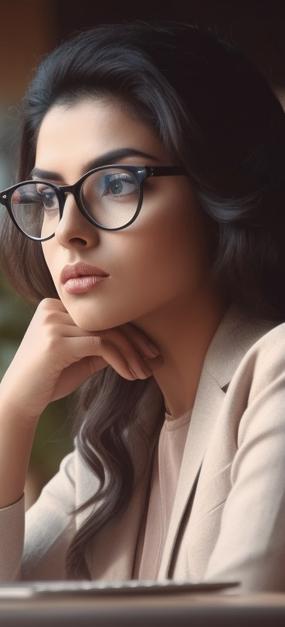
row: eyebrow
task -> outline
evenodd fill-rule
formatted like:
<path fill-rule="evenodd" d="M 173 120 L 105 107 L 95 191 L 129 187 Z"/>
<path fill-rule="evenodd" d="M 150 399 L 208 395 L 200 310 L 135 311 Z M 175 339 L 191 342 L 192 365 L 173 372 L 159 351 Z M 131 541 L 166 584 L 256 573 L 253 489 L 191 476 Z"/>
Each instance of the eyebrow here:
<path fill-rule="evenodd" d="M 92 169 L 98 167 L 111 164 L 116 163 L 127 157 L 132 156 L 138 156 L 157 161 L 161 161 L 156 157 L 148 153 L 132 148 L 123 148 L 111 151 L 110 151 L 86 163 L 82 169 L 81 172 L 82 175 Z M 36 167 L 32 169 L 30 176 L 39 178 L 50 179 L 63 180 L 61 175 L 58 172 L 43 170 Z"/>

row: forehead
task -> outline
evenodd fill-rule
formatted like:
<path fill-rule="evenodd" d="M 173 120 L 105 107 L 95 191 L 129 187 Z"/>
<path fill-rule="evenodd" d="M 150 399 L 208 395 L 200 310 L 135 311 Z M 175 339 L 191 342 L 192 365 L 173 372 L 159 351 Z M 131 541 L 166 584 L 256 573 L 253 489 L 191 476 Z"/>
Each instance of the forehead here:
<path fill-rule="evenodd" d="M 151 127 L 132 113 L 129 108 L 122 103 L 103 99 L 87 98 L 71 105 L 61 104 L 56 104 L 46 114 L 40 127 L 37 141 L 35 166 L 43 169 L 60 171 L 63 176 L 77 174 L 83 164 L 109 151 L 129 146 L 140 149 L 145 152 L 153 154 L 163 162 L 169 160 L 164 147 L 157 135 Z"/>

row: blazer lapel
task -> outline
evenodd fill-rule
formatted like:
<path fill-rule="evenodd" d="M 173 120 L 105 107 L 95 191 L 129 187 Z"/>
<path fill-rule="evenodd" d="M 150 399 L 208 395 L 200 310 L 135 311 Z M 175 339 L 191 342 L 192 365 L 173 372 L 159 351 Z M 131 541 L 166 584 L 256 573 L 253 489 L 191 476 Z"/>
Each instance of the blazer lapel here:
<path fill-rule="evenodd" d="M 274 322 L 266 320 L 249 320 L 235 305 L 231 305 L 224 315 L 209 346 L 204 362 L 196 394 L 182 460 L 178 483 L 158 577 L 163 579 L 171 576 L 179 546 L 179 540 L 184 527 L 183 518 L 192 499 L 198 475 L 212 430 L 217 419 L 224 399 L 226 390 L 237 367 L 243 356 L 254 342 L 268 330 L 274 326 Z"/>

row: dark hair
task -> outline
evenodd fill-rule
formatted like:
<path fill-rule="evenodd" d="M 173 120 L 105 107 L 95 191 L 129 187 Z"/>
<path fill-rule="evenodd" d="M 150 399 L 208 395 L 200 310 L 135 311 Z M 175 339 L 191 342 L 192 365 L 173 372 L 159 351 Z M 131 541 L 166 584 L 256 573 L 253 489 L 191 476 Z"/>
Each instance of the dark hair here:
<path fill-rule="evenodd" d="M 285 321 L 285 250 L 283 234 L 285 194 L 283 167 L 285 151 L 285 125 L 282 107 L 265 79 L 246 57 L 231 43 L 220 39 L 217 34 L 191 25 L 174 22 L 136 22 L 104 25 L 82 33 L 62 44 L 42 61 L 23 100 L 23 128 L 19 179 L 27 179 L 34 164 L 37 133 L 44 116 L 54 103 L 72 103 L 84 96 L 108 95 L 122 99 L 153 128 L 176 163 L 184 164 L 211 231 L 213 275 L 229 299 L 237 304 L 250 316 L 256 315 L 278 321 Z M 163 397 L 153 379 L 130 382 L 119 376 L 110 366 L 81 386 L 77 410 L 82 419 L 76 425 L 80 453 L 100 480 L 100 488 L 81 509 L 92 503 L 97 506 L 75 535 L 67 552 L 67 572 L 73 577 L 89 577 L 86 548 L 99 529 L 127 506 L 137 481 L 130 434 L 132 429 L 141 434 L 141 446 L 150 441 L 152 446 L 145 446 L 145 469 L 151 455 L 164 415 Z M 23 237 L 8 218 L 3 222 L 1 254 L 2 265 L 19 292 L 37 301 L 44 297 L 58 297 L 39 245 Z M 145 428 L 146 413 L 153 430 Z"/>

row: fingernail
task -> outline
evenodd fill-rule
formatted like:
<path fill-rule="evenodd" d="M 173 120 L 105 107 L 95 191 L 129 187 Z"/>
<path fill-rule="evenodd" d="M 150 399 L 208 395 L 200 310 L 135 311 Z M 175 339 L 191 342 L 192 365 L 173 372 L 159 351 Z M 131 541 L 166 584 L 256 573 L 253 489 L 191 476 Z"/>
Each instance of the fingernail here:
<path fill-rule="evenodd" d="M 129 367 L 128 366 L 129 371 L 132 376 L 132 377 L 137 378 L 138 378 L 138 375 Z"/>
<path fill-rule="evenodd" d="M 149 343 L 144 347 L 144 354 L 148 357 L 157 357 L 160 353 L 159 349 L 154 346 L 153 344 Z"/>
<path fill-rule="evenodd" d="M 164 362 L 163 356 L 160 353 L 159 355 L 150 357 L 148 358 L 149 362 L 148 361 L 149 366 L 151 369 L 155 368 L 155 367 L 163 364 Z"/>
<path fill-rule="evenodd" d="M 142 367 L 142 372 L 143 372 L 145 376 L 148 376 L 146 377 L 152 376 L 152 372 L 150 368 L 148 367 L 146 363 L 145 364 L 143 368 Z"/>

